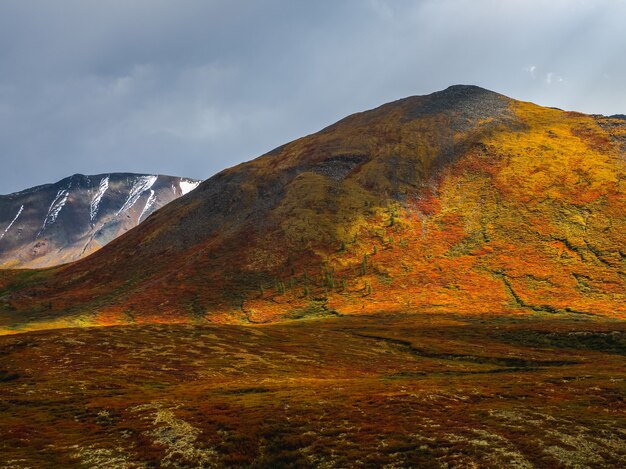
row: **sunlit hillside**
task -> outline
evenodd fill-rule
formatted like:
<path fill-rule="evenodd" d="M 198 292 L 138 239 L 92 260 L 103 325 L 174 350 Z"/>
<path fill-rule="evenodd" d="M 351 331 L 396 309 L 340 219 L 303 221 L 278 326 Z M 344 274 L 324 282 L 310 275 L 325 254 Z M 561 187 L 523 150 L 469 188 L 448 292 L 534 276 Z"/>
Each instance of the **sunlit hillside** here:
<path fill-rule="evenodd" d="M 161 209 L 141 225 L 83 261 L 53 270 L 3 273 L 0 316 L 4 331 L 72 325 L 207 321 L 223 323 L 265 323 L 285 319 L 327 315 L 417 311 L 510 314 L 540 312 L 621 317 L 625 314 L 626 225 L 625 172 L 626 121 L 563 111 L 517 101 L 477 87 L 456 86 L 431 95 L 407 98 L 347 118 L 313 135 L 291 142 L 257 159 L 226 170 L 207 180 L 194 193 Z"/>

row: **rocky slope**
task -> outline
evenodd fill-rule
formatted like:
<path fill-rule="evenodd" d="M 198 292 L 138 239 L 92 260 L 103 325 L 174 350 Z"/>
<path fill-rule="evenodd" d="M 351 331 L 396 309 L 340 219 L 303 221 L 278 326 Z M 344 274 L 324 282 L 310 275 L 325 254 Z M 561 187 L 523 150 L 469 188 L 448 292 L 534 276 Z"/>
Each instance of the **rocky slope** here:
<path fill-rule="evenodd" d="M 201 181 L 169 176 L 113 173 L 91 176 L 77 174 L 53 184 L 44 185 L 0 197 L 0 266 L 5 268 L 44 267 L 75 261 L 97 250 L 144 220 L 157 209 L 195 188 Z"/>
<path fill-rule="evenodd" d="M 315 134 L 284 145 L 263 156 L 215 175 L 187 196 L 168 205 L 134 229 L 83 261 L 46 272 L 6 272 L 0 279 L 0 322 L 7 328 L 57 327 L 72 324 L 103 324 L 155 321 L 269 322 L 289 318 L 385 311 L 415 312 L 512 313 L 542 312 L 619 317 L 626 313 L 626 200 L 626 121 L 540 107 L 473 86 L 455 86 L 430 95 L 410 97 L 346 118 Z"/>

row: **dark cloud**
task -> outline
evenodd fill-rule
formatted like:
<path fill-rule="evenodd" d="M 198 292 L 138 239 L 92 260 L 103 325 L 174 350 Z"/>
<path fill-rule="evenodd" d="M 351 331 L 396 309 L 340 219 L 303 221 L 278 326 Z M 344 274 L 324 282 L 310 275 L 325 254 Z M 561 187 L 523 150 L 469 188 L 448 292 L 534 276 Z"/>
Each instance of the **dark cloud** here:
<path fill-rule="evenodd" d="M 622 0 L 420 0 L 329 0 L 325 1 L 263 0 L 5 0 L 0 3 L 0 194 L 61 178 L 74 172 L 93 173 L 116 171 L 154 172 L 204 178 L 223 168 L 254 157 L 289 140 L 317 130 L 346 115 L 408 95 L 429 93 L 456 83 L 474 83 L 517 98 L 585 112 L 610 114 L 626 112 L 626 62 L 622 61 L 626 45 L 623 25 L 626 20 L 626 3 Z"/>

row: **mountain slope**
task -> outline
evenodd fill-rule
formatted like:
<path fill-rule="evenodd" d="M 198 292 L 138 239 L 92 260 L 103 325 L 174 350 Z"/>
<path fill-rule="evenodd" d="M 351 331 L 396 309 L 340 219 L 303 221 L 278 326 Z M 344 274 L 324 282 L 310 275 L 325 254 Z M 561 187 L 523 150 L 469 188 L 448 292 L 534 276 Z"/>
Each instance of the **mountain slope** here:
<path fill-rule="evenodd" d="M 152 212 L 196 187 L 200 181 L 170 176 L 113 173 L 91 176 L 75 174 L 56 183 L 36 187 L 0 197 L 0 266 L 5 268 L 20 267 L 46 267 L 77 260 L 98 249 L 147 218 Z"/>
<path fill-rule="evenodd" d="M 431 95 L 406 98 L 347 118 L 311 136 L 296 140 L 252 161 L 221 172 L 200 185 L 197 190 L 158 211 L 144 223 L 82 261 L 50 271 L 5 274 L 0 283 L 4 285 L 2 322 L 9 327 L 54 327 L 60 325 L 209 319 L 224 322 L 267 322 L 286 318 L 379 311 L 454 311 L 466 313 L 559 312 L 621 316 L 626 312 L 625 277 L 626 206 L 624 195 L 626 121 L 562 111 L 517 101 L 474 86 L 455 86 Z"/>

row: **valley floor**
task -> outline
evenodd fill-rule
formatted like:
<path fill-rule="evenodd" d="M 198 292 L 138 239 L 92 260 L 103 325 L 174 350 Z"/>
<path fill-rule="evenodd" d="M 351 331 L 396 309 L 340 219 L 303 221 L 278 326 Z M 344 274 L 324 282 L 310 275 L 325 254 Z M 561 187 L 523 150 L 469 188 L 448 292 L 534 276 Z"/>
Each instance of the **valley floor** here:
<path fill-rule="evenodd" d="M 511 317 L 424 315 L 340 317 L 252 327 L 207 325 L 144 325 L 41 331 L 0 337 L 0 467 L 101 468 L 181 467 L 474 467 L 547 468 L 626 467 L 626 322 L 542 315 Z"/>

